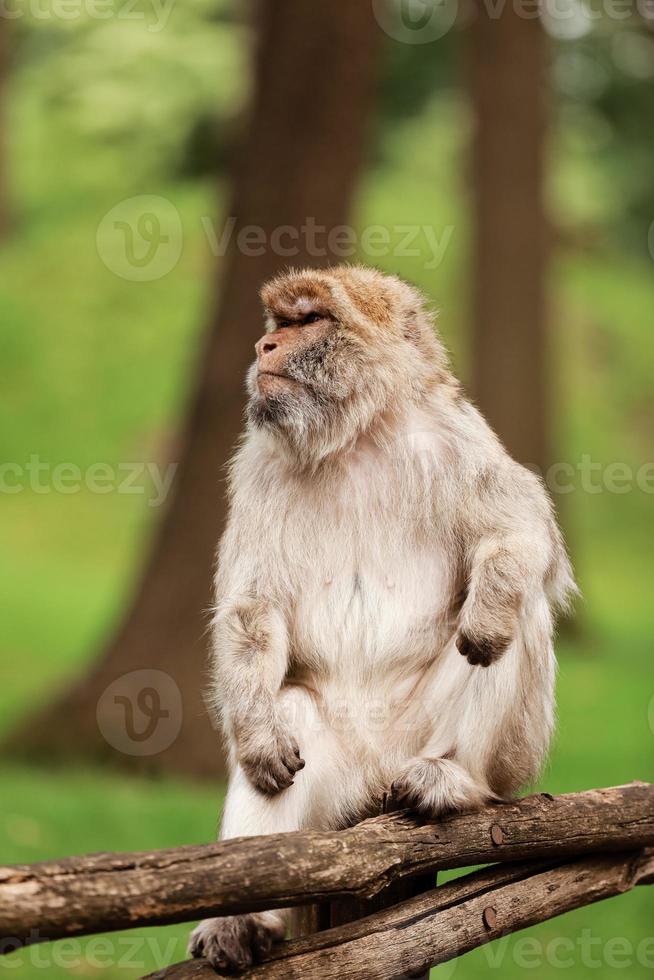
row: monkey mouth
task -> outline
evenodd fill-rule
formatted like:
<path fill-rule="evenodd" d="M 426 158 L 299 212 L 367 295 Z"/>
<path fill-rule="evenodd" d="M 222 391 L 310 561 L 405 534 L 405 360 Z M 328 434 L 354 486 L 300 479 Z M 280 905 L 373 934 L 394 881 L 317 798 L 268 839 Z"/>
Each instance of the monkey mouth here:
<path fill-rule="evenodd" d="M 258 371 L 257 378 L 264 376 L 282 378 L 290 380 L 294 380 L 288 375 L 281 372 L 265 371 Z"/>
<path fill-rule="evenodd" d="M 272 378 L 298 385 L 302 385 L 302 382 L 295 378 L 282 372 L 264 371 L 260 371 L 257 375 L 257 381 L 258 385 L 261 379 Z"/>

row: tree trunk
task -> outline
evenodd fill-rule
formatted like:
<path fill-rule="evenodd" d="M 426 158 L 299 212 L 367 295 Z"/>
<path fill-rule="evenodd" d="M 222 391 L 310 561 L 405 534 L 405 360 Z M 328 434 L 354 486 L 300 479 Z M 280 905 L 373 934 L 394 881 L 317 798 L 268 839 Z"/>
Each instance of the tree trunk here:
<path fill-rule="evenodd" d="M 8 182 L 7 151 L 7 106 L 8 102 L 7 93 L 8 88 L 11 57 L 11 24 L 7 16 L 0 16 L 0 243 L 8 237 L 11 229 L 12 219 Z"/>
<path fill-rule="evenodd" d="M 547 41 L 539 18 L 529 17 L 514 4 L 504 4 L 498 17 L 479 0 L 470 39 L 471 71 L 471 92 L 475 118 L 473 173 L 475 254 L 473 270 L 472 391 L 480 407 L 511 453 L 521 462 L 545 472 L 550 460 L 547 393 L 547 303 L 546 284 L 549 230 L 544 205 L 544 151 L 547 123 Z"/>
<path fill-rule="evenodd" d="M 270 247 L 270 234 L 284 225 L 300 231 L 308 218 L 330 229 L 347 219 L 364 152 L 366 124 L 373 103 L 379 35 L 369 0 L 333 0 L 328 4 L 291 0 L 263 0 L 257 7 L 260 29 L 255 95 L 249 129 L 239 156 L 231 214 L 236 220 L 202 357 L 180 465 L 171 503 L 158 533 L 131 609 L 105 654 L 81 681 L 19 730 L 10 741 L 12 750 L 47 756 L 125 759 L 152 769 L 166 769 L 208 776 L 221 772 L 222 758 L 218 737 L 211 728 L 202 695 L 206 682 L 207 625 L 215 547 L 224 521 L 223 470 L 242 426 L 245 372 L 253 357 L 253 345 L 263 329 L 257 291 L 264 280 L 289 264 L 328 265 L 329 254 L 316 254 L 300 237 L 295 254 L 288 255 L 289 237 L 281 238 L 281 248 Z M 256 257 L 237 247 L 238 231 L 250 225 L 261 227 L 269 245 Z"/>

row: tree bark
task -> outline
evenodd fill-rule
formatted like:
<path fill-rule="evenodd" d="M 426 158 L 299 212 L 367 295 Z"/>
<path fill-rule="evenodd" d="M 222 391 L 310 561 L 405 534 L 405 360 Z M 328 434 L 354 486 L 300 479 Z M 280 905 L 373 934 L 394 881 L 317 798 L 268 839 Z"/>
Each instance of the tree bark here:
<path fill-rule="evenodd" d="M 495 16 L 478 0 L 474 22 L 470 29 L 470 82 L 474 121 L 472 184 L 474 234 L 472 336 L 472 392 L 482 410 L 515 459 L 544 473 L 551 460 L 547 371 L 547 334 L 548 312 L 547 281 L 549 230 L 544 201 L 545 144 L 547 129 L 547 40 L 539 17 L 528 17 L 517 4 L 505 4 Z"/>
<path fill-rule="evenodd" d="M 15 945 L 148 925 L 158 925 L 214 916 L 348 898 L 368 901 L 410 880 L 442 870 L 487 863 L 543 859 L 559 860 L 596 851 L 626 851 L 654 845 L 654 784 L 635 783 L 625 786 L 554 797 L 540 795 L 423 825 L 404 813 L 375 817 L 344 831 L 296 833 L 225 841 L 210 845 L 136 854 L 104 854 L 31 865 L 0 868 L 0 938 L 12 938 Z M 366 915 L 371 906 L 358 911 Z"/>
<path fill-rule="evenodd" d="M 473 873 L 404 903 L 354 923 L 277 947 L 264 963 L 241 974 L 243 980 L 401 980 L 416 976 L 432 967 L 455 958 L 496 939 L 589 904 L 622 894 L 636 886 L 654 883 L 654 850 L 587 858 L 557 867 L 542 865 L 512 865 Z M 217 975 L 205 961 L 190 961 L 151 974 L 148 980 L 212 980 Z"/>
<path fill-rule="evenodd" d="M 215 547 L 226 515 L 222 486 L 225 466 L 242 426 L 245 372 L 253 357 L 253 345 L 263 329 L 257 293 L 261 283 L 287 265 L 326 265 L 332 260 L 327 250 L 317 254 L 302 237 L 296 243 L 283 236 L 277 249 L 269 247 L 273 231 L 287 226 L 299 233 L 308 218 L 327 229 L 346 222 L 364 155 L 366 127 L 374 97 L 379 32 L 369 0 L 333 0 L 328 4 L 291 0 L 264 0 L 259 4 L 260 42 L 256 60 L 256 91 L 248 133 L 239 156 L 231 214 L 237 220 L 224 263 L 221 286 L 202 355 L 179 468 L 171 502 L 156 538 L 130 610 L 109 648 L 88 674 L 35 718 L 30 718 L 11 739 L 10 750 L 45 757 L 89 757 L 136 763 L 149 769 L 167 769 L 204 776 L 222 772 L 222 756 L 217 735 L 211 728 L 201 693 L 206 681 L 207 625 Z M 238 248 L 238 231 L 252 225 L 262 229 L 268 244 L 256 257 Z M 171 744 L 161 748 L 180 713 L 169 683 L 158 674 L 123 677 L 139 669 L 164 671 L 181 691 L 181 729 Z M 108 686 L 123 676 L 115 701 L 102 701 L 104 734 L 99 731 L 95 710 Z M 153 751 L 124 732 L 131 712 L 133 727 L 152 734 Z M 157 736 L 158 717 L 166 722 Z M 288 245 L 297 246 L 297 252 L 289 256 Z"/>
<path fill-rule="evenodd" d="M 341 897 L 331 901 L 295 908 L 291 920 L 291 935 L 295 938 L 311 936 L 318 932 L 357 921 L 384 909 L 392 907 L 435 888 L 437 881 L 436 873 L 423 875 L 399 880 L 388 885 L 371 898 Z M 381 813 L 386 814 L 398 811 L 398 805 L 385 793 L 382 805 Z M 414 974 L 411 980 L 429 980 L 428 971 Z"/>

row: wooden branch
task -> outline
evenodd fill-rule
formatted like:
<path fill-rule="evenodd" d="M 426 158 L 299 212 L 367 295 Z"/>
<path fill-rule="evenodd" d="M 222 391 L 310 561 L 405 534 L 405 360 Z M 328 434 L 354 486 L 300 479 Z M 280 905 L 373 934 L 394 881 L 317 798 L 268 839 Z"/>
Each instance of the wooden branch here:
<path fill-rule="evenodd" d="M 625 786 L 556 797 L 544 794 L 423 825 L 405 814 L 383 815 L 341 832 L 308 832 L 232 840 L 212 845 L 124 855 L 106 854 L 31 865 L 0 868 L 0 938 L 12 938 L 17 943 L 48 941 L 64 937 L 269 908 L 302 905 L 343 895 L 369 899 L 397 880 L 443 869 L 495 862 L 583 855 L 590 852 L 634 850 L 654 844 L 654 785 L 635 783 Z"/>
<path fill-rule="evenodd" d="M 654 883 L 654 850 L 623 854 L 594 856 L 558 866 L 526 864 L 498 866 L 461 878 L 412 900 L 345 926 L 280 945 L 265 962 L 241 975 L 241 980 L 296 980 L 389 980 L 416 975 L 496 939 L 588 904 L 626 892 L 637 885 Z M 215 980 L 217 973 L 204 961 L 194 960 L 151 974 L 149 980 Z"/>

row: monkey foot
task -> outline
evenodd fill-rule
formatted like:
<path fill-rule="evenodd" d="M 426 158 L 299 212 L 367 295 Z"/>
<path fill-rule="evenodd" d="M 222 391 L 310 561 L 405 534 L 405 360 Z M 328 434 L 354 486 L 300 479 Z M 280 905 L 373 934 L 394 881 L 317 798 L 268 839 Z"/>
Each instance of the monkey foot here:
<path fill-rule="evenodd" d="M 408 762 L 393 781 L 391 788 L 392 800 L 427 817 L 435 818 L 447 812 L 474 809 L 482 805 L 488 796 L 467 771 L 458 763 L 448 758 L 416 758 Z"/>
<path fill-rule="evenodd" d="M 216 970 L 234 973 L 242 972 L 269 953 L 274 943 L 283 939 L 285 934 L 285 928 L 281 917 L 272 911 L 245 915 L 208 919 L 201 922 L 191 934 L 189 945 L 189 953 L 195 958 L 205 958 Z"/>

